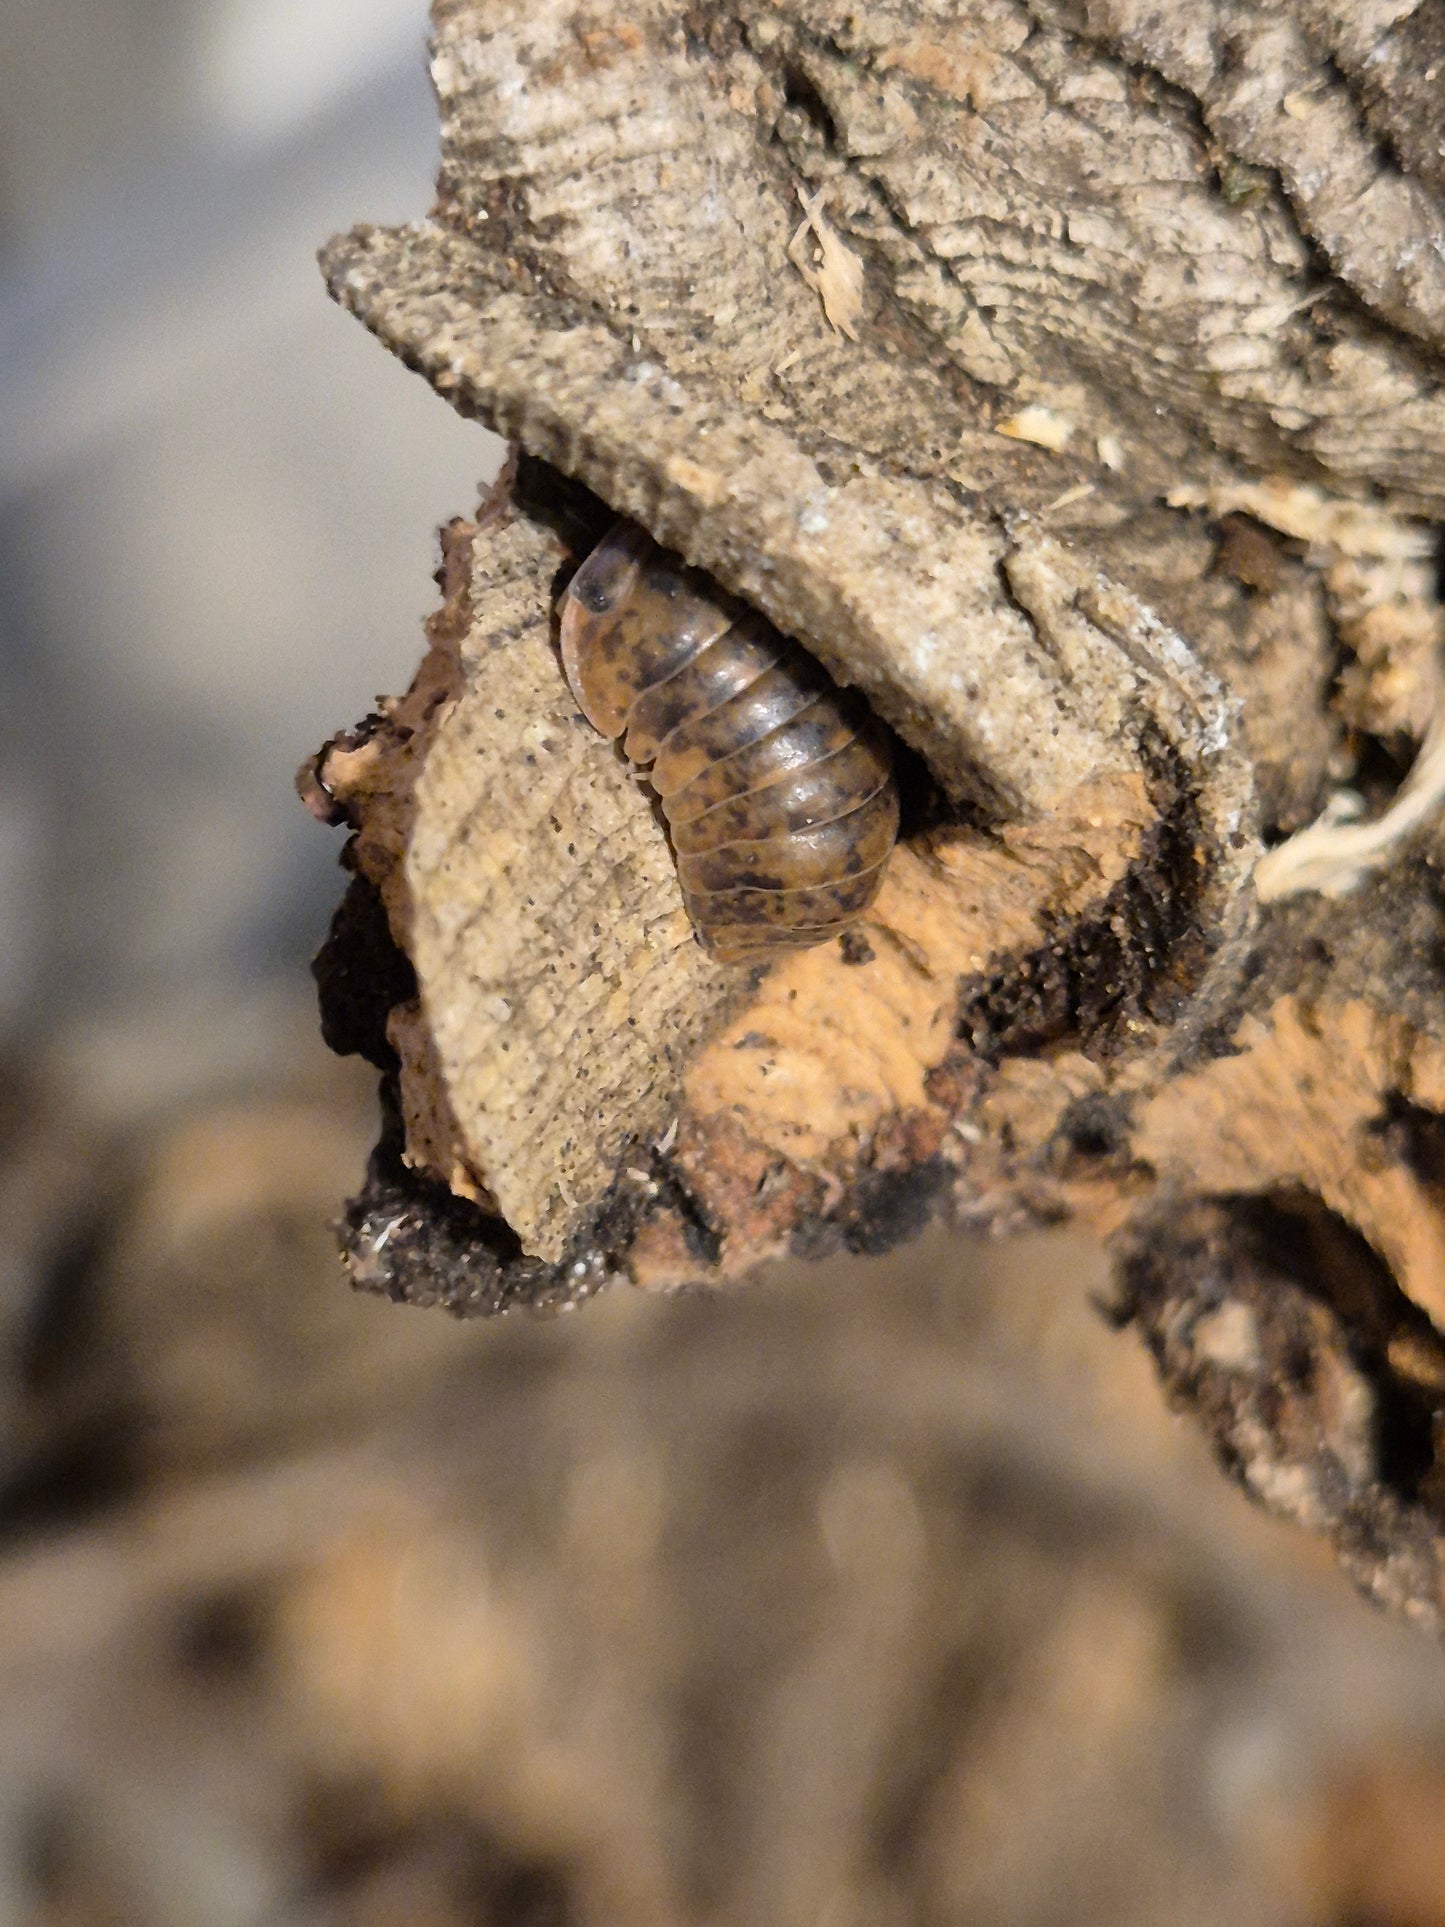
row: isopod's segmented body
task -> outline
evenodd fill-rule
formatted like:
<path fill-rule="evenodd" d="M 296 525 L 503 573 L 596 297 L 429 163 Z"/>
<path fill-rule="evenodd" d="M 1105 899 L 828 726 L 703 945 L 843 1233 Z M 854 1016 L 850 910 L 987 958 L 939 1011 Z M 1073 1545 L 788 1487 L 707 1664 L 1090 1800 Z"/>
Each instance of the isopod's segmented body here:
<path fill-rule="evenodd" d="M 840 690 L 815 661 L 762 617 L 730 599 L 630 522 L 617 524 L 577 570 L 561 602 L 561 650 L 566 677 L 586 718 L 649 774 L 668 823 L 688 912 L 708 949 L 721 961 L 750 963 L 830 940 L 854 922 L 872 904 L 897 833 L 899 808 L 888 737 L 860 697 Z"/>

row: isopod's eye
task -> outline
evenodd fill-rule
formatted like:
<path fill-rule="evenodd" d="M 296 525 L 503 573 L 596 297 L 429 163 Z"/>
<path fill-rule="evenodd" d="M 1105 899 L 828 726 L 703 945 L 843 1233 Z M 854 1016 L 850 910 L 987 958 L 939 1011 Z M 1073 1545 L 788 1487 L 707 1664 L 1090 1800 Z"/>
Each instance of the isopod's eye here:
<path fill-rule="evenodd" d="M 604 615 L 619 605 L 635 584 L 640 564 L 656 549 L 650 537 L 635 524 L 619 523 L 590 554 L 572 578 L 567 594 L 593 615 Z"/>
<path fill-rule="evenodd" d="M 598 558 L 594 555 L 577 573 L 570 586 L 570 594 L 592 614 L 604 614 L 619 601 L 629 579 L 629 572 L 625 565 L 604 562 L 598 567 Z"/>
<path fill-rule="evenodd" d="M 604 613 L 615 598 L 608 585 L 598 580 L 583 585 L 574 592 L 585 607 L 595 613 Z"/>

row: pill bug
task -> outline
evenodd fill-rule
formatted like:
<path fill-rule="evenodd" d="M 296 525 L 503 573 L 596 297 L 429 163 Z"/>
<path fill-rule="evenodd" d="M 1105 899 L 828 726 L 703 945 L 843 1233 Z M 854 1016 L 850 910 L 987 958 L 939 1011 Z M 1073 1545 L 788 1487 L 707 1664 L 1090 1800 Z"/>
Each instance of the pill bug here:
<path fill-rule="evenodd" d="M 721 961 L 751 963 L 827 941 L 856 921 L 874 900 L 898 829 L 899 805 L 888 736 L 859 696 L 840 690 L 803 649 L 653 541 L 637 524 L 616 524 L 576 571 L 560 602 L 560 639 L 564 672 L 584 716 L 649 774 L 667 820 L 689 916 L 708 950 Z"/>

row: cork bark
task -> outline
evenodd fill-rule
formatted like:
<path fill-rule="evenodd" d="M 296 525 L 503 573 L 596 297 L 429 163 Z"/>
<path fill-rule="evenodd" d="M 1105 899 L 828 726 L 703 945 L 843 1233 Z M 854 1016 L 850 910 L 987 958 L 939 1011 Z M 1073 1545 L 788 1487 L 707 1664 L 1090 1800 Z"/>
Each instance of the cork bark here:
<path fill-rule="evenodd" d="M 575 0 L 435 0 L 433 54 L 443 153 L 433 211 L 403 229 L 357 228 L 322 251 L 330 291 L 447 400 L 515 445 L 502 486 L 443 533 L 442 600 L 413 689 L 317 754 L 303 784 L 316 813 L 350 826 L 351 889 L 318 966 L 329 1038 L 382 1067 L 388 1124 L 343 1239 L 358 1284 L 465 1313 L 580 1299 L 617 1277 L 656 1288 L 740 1278 L 777 1255 L 885 1248 L 939 1215 L 1000 1230 L 1073 1219 L 1114 1241 L 1120 1320 L 1136 1322 L 1171 1389 L 1258 1498 L 1330 1535 L 1364 1586 L 1434 1625 L 1445 1615 L 1445 1542 L 1434 1451 L 1445 1386 L 1445 946 L 1435 802 L 1445 782 L 1438 522 L 1445 511 L 1445 4 L 1301 0 L 1284 7 L 1046 0 L 842 7 L 833 0 L 577 6 Z M 848 938 L 751 973 L 710 963 L 690 934 L 655 798 L 577 714 L 556 659 L 555 599 L 569 572 L 621 513 L 793 634 L 897 733 L 904 832 L 875 908 Z"/>

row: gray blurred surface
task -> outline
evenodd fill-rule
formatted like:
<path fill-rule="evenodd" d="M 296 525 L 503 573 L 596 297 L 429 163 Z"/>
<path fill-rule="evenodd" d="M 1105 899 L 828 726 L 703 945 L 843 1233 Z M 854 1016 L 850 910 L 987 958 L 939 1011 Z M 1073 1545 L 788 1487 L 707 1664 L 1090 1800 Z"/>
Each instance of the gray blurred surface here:
<path fill-rule="evenodd" d="M 345 1294 L 326 1225 L 375 1133 L 372 1075 L 321 1051 L 303 969 L 340 890 L 335 844 L 292 799 L 295 763 L 411 675 L 429 602 L 434 525 L 471 505 L 497 451 L 325 302 L 312 254 L 334 227 L 423 209 L 436 145 L 418 0 L 0 0 L 0 1044 L 0 1597 L 0 1927 L 549 1927 L 904 1927 L 904 1923 L 1445 1927 L 1445 1684 L 1434 1649 L 1364 1610 L 1315 1546 L 1252 1513 L 1163 1409 L 1142 1355 L 1093 1315 L 1099 1254 L 1057 1238 L 1003 1252 L 938 1237 L 885 1261 L 787 1273 L 742 1299 L 664 1301 L 618 1291 L 565 1320 L 466 1327 Z"/>
<path fill-rule="evenodd" d="M 428 604 L 435 524 L 470 507 L 497 458 L 492 437 L 457 418 L 327 303 L 312 257 L 330 231 L 358 219 L 403 219 L 425 206 L 435 147 L 435 118 L 424 68 L 424 7 L 399 0 L 297 7 L 261 0 L 204 6 L 99 0 L 64 8 L 9 3 L 0 14 L 0 632 L 7 698 L 0 727 L 0 1027 L 11 1033 L 89 1009 L 245 989 L 267 973 L 295 971 L 319 938 L 336 891 L 335 845 L 295 804 L 291 773 L 317 742 L 408 680 Z"/>

